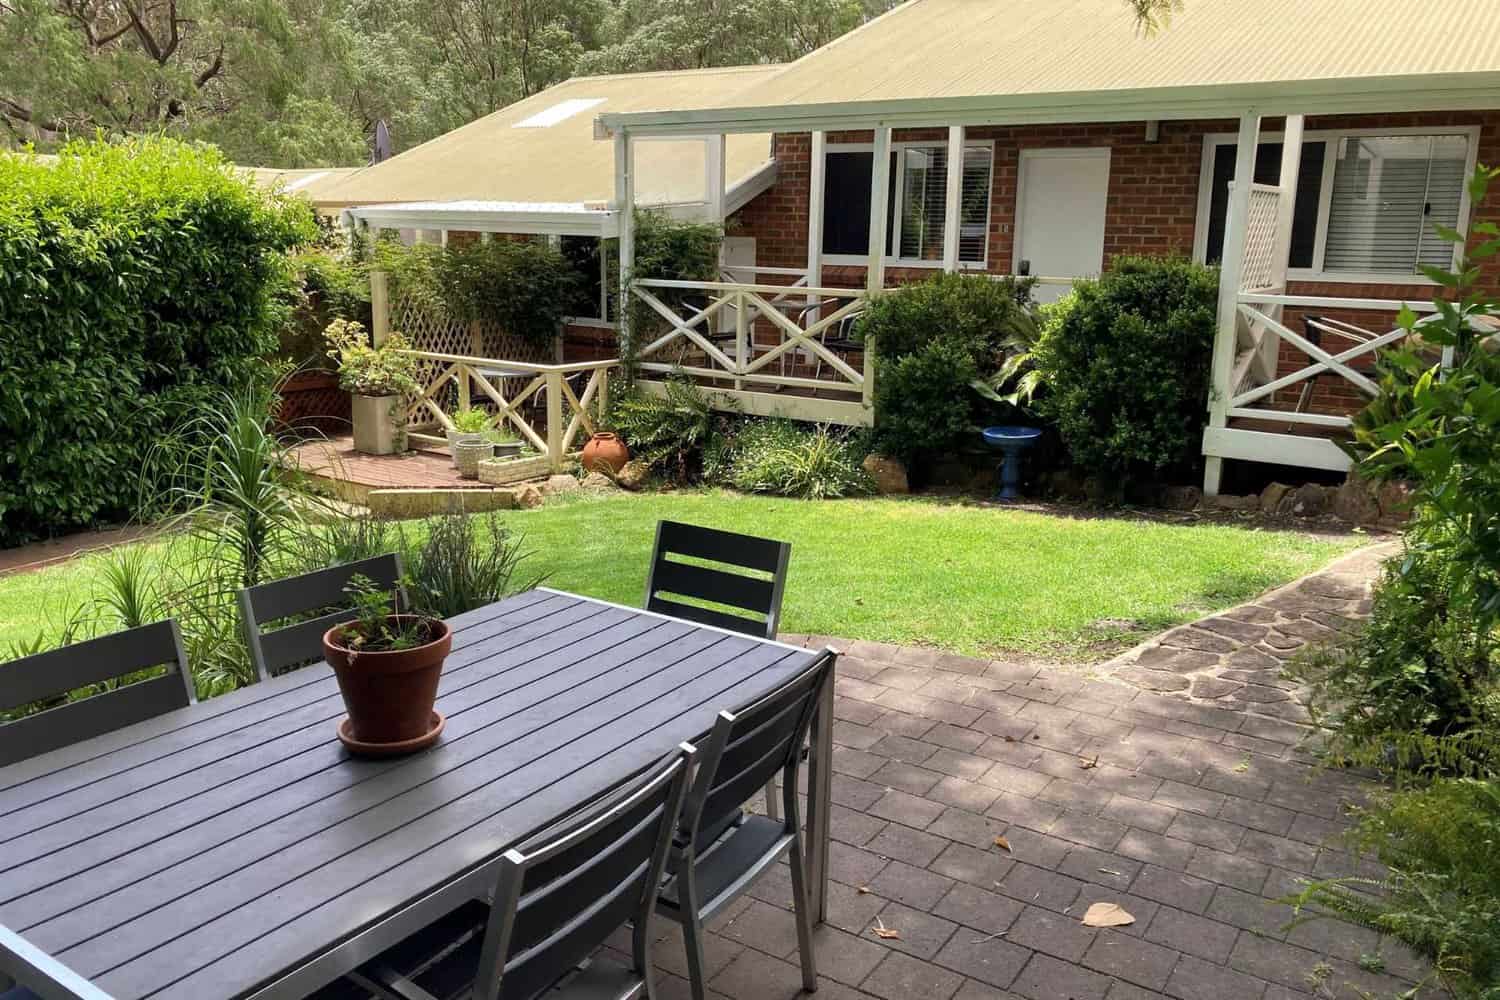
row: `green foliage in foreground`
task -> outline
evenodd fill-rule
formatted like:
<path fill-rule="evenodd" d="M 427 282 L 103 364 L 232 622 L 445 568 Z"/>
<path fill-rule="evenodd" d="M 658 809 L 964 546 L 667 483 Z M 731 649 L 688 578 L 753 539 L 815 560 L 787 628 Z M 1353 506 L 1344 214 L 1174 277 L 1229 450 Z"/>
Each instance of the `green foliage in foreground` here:
<path fill-rule="evenodd" d="M 630 605 L 640 604 L 656 521 L 667 518 L 787 539 L 793 547 L 783 622 L 792 631 L 934 646 L 979 656 L 1021 651 L 1082 659 L 1099 659 L 1144 634 L 1221 609 L 1317 568 L 1356 544 L 1354 540 L 1216 526 L 1184 526 L 1125 519 L 1076 519 L 923 500 L 855 499 L 818 503 L 708 491 L 644 496 L 619 495 L 550 502 L 541 509 L 497 514 L 493 522 L 524 535 L 527 557 L 520 576 L 546 576 L 548 585 Z M 70 603 L 84 599 L 99 586 L 99 561 L 91 560 L 0 579 L 0 646 L 31 638 Z M 149 548 L 158 563 L 173 560 L 171 542 Z"/>
<path fill-rule="evenodd" d="M 211 406 L 220 393 L 271 373 L 261 360 L 273 354 L 292 296 L 287 250 L 314 237 L 311 213 L 305 204 L 266 196 L 231 171 L 216 151 L 163 140 L 140 139 L 117 145 L 100 142 L 75 144 L 53 164 L 22 157 L 0 157 L 0 387 L 0 546 L 132 514 L 142 460 L 153 443 L 183 415 Z"/>
<path fill-rule="evenodd" d="M 825 426 L 811 427 L 786 420 L 756 420 L 748 423 L 734 438 L 726 478 L 728 483 L 741 491 L 818 500 L 872 494 L 875 484 L 861 466 L 865 453 L 851 435 Z"/>
<path fill-rule="evenodd" d="M 1332 913 L 1401 940 L 1432 961 L 1436 978 L 1460 1000 L 1500 1000 L 1500 783 L 1445 778 L 1429 786 L 1392 794 L 1363 816 L 1354 839 L 1355 846 L 1370 851 L 1389 869 L 1389 876 L 1380 880 L 1350 879 L 1315 884 L 1295 898 L 1296 905 Z"/>

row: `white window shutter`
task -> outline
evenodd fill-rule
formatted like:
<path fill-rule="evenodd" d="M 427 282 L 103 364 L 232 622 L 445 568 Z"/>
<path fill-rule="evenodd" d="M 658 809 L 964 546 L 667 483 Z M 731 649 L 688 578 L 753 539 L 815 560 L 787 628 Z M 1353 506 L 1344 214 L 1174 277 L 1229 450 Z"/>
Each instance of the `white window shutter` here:
<path fill-rule="evenodd" d="M 1467 156 L 1467 137 L 1456 135 L 1401 135 L 1397 136 L 1347 136 L 1337 144 L 1324 264 L 1325 271 L 1416 274 L 1420 263 L 1444 268 L 1451 265 L 1452 245 L 1436 237 L 1434 224 L 1456 228 L 1464 187 Z"/>

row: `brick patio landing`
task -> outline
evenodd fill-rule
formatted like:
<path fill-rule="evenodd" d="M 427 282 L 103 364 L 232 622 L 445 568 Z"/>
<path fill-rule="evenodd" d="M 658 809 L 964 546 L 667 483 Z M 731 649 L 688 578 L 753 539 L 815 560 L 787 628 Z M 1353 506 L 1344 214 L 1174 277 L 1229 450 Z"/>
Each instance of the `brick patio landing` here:
<path fill-rule="evenodd" d="M 1300 728 L 1280 719 L 1205 707 L 1116 683 L 999 662 L 856 641 L 839 664 L 829 925 L 816 934 L 822 998 L 878 997 L 887 1000 L 1133 1000 L 1161 996 L 1190 1000 L 1283 1000 L 1294 997 L 1392 996 L 1425 974 L 1410 954 L 1362 929 L 1323 920 L 1285 930 L 1291 908 L 1275 902 L 1306 877 L 1369 871 L 1329 840 L 1343 828 L 1343 808 L 1367 788 L 1352 775 L 1309 768 L 1294 746 Z M 707 954 L 714 997 L 779 1000 L 800 992 L 789 877 L 782 865 L 713 924 Z M 674 930 L 658 945 L 662 997 L 688 996 L 679 935 Z M 1132 926 L 1098 931 L 1081 925 L 1083 912 L 1095 901 L 1117 902 L 1136 918 Z M 873 933 L 877 922 L 901 935 L 886 940 Z"/>

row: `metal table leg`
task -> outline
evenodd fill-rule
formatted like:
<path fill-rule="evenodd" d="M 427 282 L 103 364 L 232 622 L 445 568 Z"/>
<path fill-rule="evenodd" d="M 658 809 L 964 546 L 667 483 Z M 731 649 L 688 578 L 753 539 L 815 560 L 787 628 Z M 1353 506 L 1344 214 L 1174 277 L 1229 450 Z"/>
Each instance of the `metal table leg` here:
<path fill-rule="evenodd" d="M 828 863 L 831 828 L 832 735 L 834 716 L 834 686 L 832 676 L 820 696 L 811 728 L 807 812 L 807 833 L 810 874 L 809 891 L 813 923 L 824 922 L 827 906 Z"/>

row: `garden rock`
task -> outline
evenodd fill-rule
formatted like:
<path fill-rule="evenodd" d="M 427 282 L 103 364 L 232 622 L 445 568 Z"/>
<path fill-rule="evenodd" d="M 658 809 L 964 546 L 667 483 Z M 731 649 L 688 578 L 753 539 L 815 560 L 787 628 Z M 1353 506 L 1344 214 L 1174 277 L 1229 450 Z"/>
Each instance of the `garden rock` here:
<path fill-rule="evenodd" d="M 615 487 L 615 482 L 603 473 L 591 472 L 584 479 L 581 484 L 581 488 L 596 491 L 611 489 Z"/>
<path fill-rule="evenodd" d="M 1254 494 L 1249 495 L 1220 494 L 1207 498 L 1208 505 L 1221 510 L 1242 511 L 1253 511 L 1260 508 L 1260 497 Z"/>
<path fill-rule="evenodd" d="M 650 475 L 650 466 L 638 460 L 633 460 L 628 462 L 622 467 L 615 480 L 618 486 L 628 490 L 636 491 L 642 488 Z"/>
<path fill-rule="evenodd" d="M 544 502 L 544 495 L 541 489 L 535 484 L 522 484 L 514 489 L 516 506 L 525 509 L 534 509 L 540 507 Z"/>
<path fill-rule="evenodd" d="M 1340 486 L 1335 493 L 1332 504 L 1332 513 L 1343 521 L 1354 524 L 1370 524 L 1376 522 L 1381 515 L 1377 491 L 1355 471 L 1351 471 L 1345 483 Z"/>
<path fill-rule="evenodd" d="M 571 492 L 580 489 L 581 484 L 575 476 L 566 474 L 557 474 L 549 477 L 542 488 L 545 493 L 552 494 Z"/>
<path fill-rule="evenodd" d="M 1386 520 L 1401 523 L 1408 519 L 1411 506 L 1411 488 L 1406 482 L 1391 481 L 1382 484 L 1378 492 L 1378 501 L 1381 517 Z"/>
<path fill-rule="evenodd" d="M 1262 513 L 1271 514 L 1277 513 L 1285 497 L 1292 491 L 1292 486 L 1274 482 L 1265 487 L 1260 495 L 1259 506 Z"/>
<path fill-rule="evenodd" d="M 1189 511 L 1197 509 L 1202 500 L 1202 494 L 1199 488 L 1189 485 L 1167 486 L 1161 491 L 1160 500 L 1162 508 L 1172 510 Z"/>
<path fill-rule="evenodd" d="M 903 463 L 893 457 L 876 454 L 871 454 L 864 459 L 863 467 L 874 482 L 878 493 L 884 495 L 910 493 L 910 487 L 907 469 Z"/>
<path fill-rule="evenodd" d="M 1283 500 L 1283 505 L 1288 507 L 1288 512 L 1298 517 L 1311 517 L 1323 514 L 1328 510 L 1334 491 L 1329 487 L 1313 483 L 1308 483 L 1297 488 L 1291 495 L 1289 504 Z"/>

